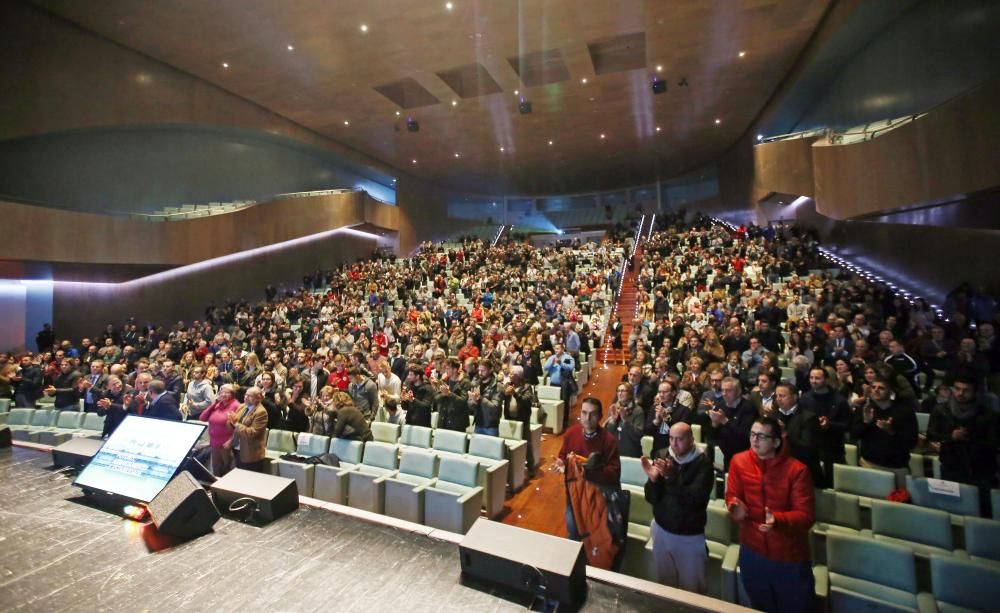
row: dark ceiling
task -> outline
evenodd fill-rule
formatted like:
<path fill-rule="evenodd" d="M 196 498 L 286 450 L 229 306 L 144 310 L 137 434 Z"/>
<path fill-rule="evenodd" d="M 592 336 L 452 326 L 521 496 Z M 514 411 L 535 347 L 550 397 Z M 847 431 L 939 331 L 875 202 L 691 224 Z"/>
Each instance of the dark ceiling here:
<path fill-rule="evenodd" d="M 612 2 L 593 0 L 451 0 L 383 0 L 364 2 L 241 0 L 181 0 L 168 2 L 33 0 L 36 5 L 96 33 L 215 84 L 321 134 L 414 175 L 446 187 L 480 193 L 543 194 L 607 189 L 669 178 L 714 161 L 744 133 L 786 75 L 819 24 L 830 0 L 628 0 Z M 655 96 L 650 85 L 653 77 L 664 79 L 667 91 Z M 521 100 L 532 103 L 530 115 L 518 112 Z M 408 118 L 419 122 L 419 132 L 407 131 Z"/>

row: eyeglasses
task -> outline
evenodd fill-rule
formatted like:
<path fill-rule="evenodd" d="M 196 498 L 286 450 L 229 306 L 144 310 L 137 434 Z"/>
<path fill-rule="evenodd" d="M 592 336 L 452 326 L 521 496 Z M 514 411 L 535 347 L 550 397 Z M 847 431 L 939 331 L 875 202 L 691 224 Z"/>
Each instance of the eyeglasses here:
<path fill-rule="evenodd" d="M 750 440 L 765 440 L 777 438 L 773 436 L 763 432 L 758 432 L 750 431 Z"/>

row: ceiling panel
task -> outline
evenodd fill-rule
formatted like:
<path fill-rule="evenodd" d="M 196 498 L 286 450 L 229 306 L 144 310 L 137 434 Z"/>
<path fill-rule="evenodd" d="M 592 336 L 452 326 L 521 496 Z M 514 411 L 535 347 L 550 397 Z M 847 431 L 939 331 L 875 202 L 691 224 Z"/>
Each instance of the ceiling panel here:
<path fill-rule="evenodd" d="M 826 10 L 830 0 L 733 0 L 728 2 L 640 0 L 452 0 L 452 11 L 442 2 L 422 0 L 380 0 L 365 2 L 242 0 L 165 0 L 160 2 L 31 0 L 34 4 L 113 41 L 192 74 L 341 143 L 438 185 L 481 193 L 510 194 L 608 189 L 670 177 L 714 161 L 743 134 L 793 65 Z M 655 74 L 668 81 L 667 93 L 653 96 L 649 82 Z M 407 115 L 421 122 L 419 134 L 405 131 Z M 532 103 L 533 113 L 521 116 L 517 104 L 522 97 Z"/>

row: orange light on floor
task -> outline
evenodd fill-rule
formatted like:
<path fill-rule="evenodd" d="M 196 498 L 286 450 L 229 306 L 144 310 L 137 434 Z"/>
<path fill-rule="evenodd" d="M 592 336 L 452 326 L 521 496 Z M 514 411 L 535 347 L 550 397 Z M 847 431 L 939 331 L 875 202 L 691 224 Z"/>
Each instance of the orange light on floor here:
<path fill-rule="evenodd" d="M 123 508 L 123 513 L 126 517 L 136 521 L 141 521 L 146 518 L 148 511 L 146 507 L 134 505 L 128 505 Z"/>

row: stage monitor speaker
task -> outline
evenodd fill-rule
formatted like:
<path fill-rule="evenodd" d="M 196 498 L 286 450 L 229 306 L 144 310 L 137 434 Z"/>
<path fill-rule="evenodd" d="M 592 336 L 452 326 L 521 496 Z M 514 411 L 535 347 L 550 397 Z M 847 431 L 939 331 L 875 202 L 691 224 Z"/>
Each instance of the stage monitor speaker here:
<path fill-rule="evenodd" d="M 279 477 L 235 468 L 210 486 L 218 508 L 224 513 L 231 513 L 253 523 L 264 524 L 274 520 L 297 509 L 299 504 L 297 487 L 294 479 Z"/>
<path fill-rule="evenodd" d="M 581 543 L 480 518 L 463 538 L 459 546 L 462 572 L 473 577 L 572 607 L 582 604 L 586 597 L 586 558 Z"/>
<path fill-rule="evenodd" d="M 57 468 L 71 467 L 78 471 L 83 469 L 104 444 L 104 440 L 82 437 L 74 437 L 52 449 L 53 463 Z"/>
<path fill-rule="evenodd" d="M 220 518 L 220 513 L 207 493 L 189 472 L 183 471 L 171 480 L 161 492 L 154 497 L 147 507 L 153 522 L 161 533 L 185 539 L 189 539 L 208 533 Z"/>
<path fill-rule="evenodd" d="M 11 431 L 9 427 L 0 427 L 0 448 L 7 448 L 12 446 L 12 436 Z"/>

